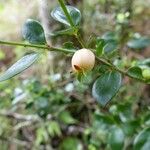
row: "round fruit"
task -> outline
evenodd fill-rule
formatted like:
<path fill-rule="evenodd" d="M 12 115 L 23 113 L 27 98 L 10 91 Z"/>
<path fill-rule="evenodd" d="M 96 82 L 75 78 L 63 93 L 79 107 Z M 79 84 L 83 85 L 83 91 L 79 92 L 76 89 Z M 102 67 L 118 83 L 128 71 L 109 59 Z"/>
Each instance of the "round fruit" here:
<path fill-rule="evenodd" d="M 75 52 L 72 58 L 72 68 L 74 72 L 86 72 L 92 70 L 94 66 L 95 62 L 95 56 L 93 52 L 87 49 L 83 48 L 84 49 L 81 49 Z"/>

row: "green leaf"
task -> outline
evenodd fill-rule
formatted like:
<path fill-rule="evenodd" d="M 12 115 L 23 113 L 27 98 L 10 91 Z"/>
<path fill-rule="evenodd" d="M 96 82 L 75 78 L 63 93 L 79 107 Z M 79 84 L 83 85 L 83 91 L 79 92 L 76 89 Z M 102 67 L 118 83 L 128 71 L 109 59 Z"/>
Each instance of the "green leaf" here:
<path fill-rule="evenodd" d="M 150 128 L 146 128 L 148 129 L 145 129 L 139 133 L 136 137 L 134 141 L 134 150 L 150 150 Z"/>
<path fill-rule="evenodd" d="M 104 47 L 104 51 L 105 53 L 109 53 L 115 50 L 116 50 L 118 45 L 117 46 L 117 42 L 113 41 L 109 41 L 111 42 L 107 42 L 107 43 Z"/>
<path fill-rule="evenodd" d="M 147 59 L 139 60 L 137 63 L 137 65 L 143 68 L 145 68 L 149 67 L 150 69 L 150 58 L 145 58 Z"/>
<path fill-rule="evenodd" d="M 107 32 L 102 36 L 102 40 L 103 39 L 108 42 L 109 41 L 117 41 L 118 40 L 115 32 Z"/>
<path fill-rule="evenodd" d="M 11 78 L 25 70 L 29 67 L 38 59 L 39 55 L 38 53 L 32 53 L 30 54 L 29 54 L 23 57 L 19 60 L 1 75 L 0 76 L 0 82 L 6 80 L 10 79 Z"/>
<path fill-rule="evenodd" d="M 94 98 L 103 106 L 105 106 L 115 95 L 118 91 L 121 85 L 121 80 L 122 78 L 120 73 L 115 71 L 111 71 L 113 72 L 107 72 L 99 77 L 95 82 L 93 86 L 92 93 Z"/>
<path fill-rule="evenodd" d="M 145 37 L 141 37 L 139 38 L 133 39 L 128 42 L 127 45 L 129 48 L 136 49 L 142 49 L 148 47 L 150 44 L 150 38 Z"/>
<path fill-rule="evenodd" d="M 116 127 L 113 127 L 110 131 L 110 132 L 108 140 L 108 144 L 109 143 L 112 150 L 122 150 L 124 145 L 124 142 L 125 138 L 124 133 L 121 128 L 114 126 Z"/>
<path fill-rule="evenodd" d="M 94 115 L 96 119 L 96 120 L 101 121 L 106 124 L 107 124 L 111 125 L 115 123 L 114 118 L 113 120 L 113 116 L 108 115 L 100 113 L 95 113 Z"/>
<path fill-rule="evenodd" d="M 61 7 L 56 7 L 51 13 L 51 15 L 55 20 L 60 22 L 68 26 L 70 26 L 70 24 L 63 11 Z M 72 19 L 75 26 L 79 25 L 79 24 L 81 20 L 81 15 L 80 11 L 76 8 L 71 6 L 66 6 L 67 9 Z"/>
<path fill-rule="evenodd" d="M 59 124 L 55 121 L 50 121 L 47 126 L 48 134 L 49 132 L 50 136 L 54 137 L 55 136 L 61 136 L 62 132 L 61 134 L 61 130 Z"/>
<path fill-rule="evenodd" d="M 96 54 L 99 56 L 105 53 L 109 53 L 117 49 L 118 44 L 116 40 L 110 37 L 108 39 L 105 37 L 106 38 L 101 37 L 103 38 L 98 37 L 96 41 Z"/>
<path fill-rule="evenodd" d="M 41 110 L 42 109 L 46 111 L 46 110 L 49 106 L 49 102 L 47 98 L 43 97 L 39 97 L 35 100 L 34 104 L 35 102 L 35 108 L 39 110 Z"/>
<path fill-rule="evenodd" d="M 59 118 L 63 123 L 68 124 L 72 124 L 76 123 L 76 121 L 71 115 L 68 111 L 64 111 L 59 114 Z"/>
<path fill-rule="evenodd" d="M 142 69 L 140 67 L 136 66 L 129 68 L 129 70 L 127 72 L 129 75 L 135 78 L 139 79 L 143 79 L 142 73 Z"/>
<path fill-rule="evenodd" d="M 77 138 L 72 137 L 68 137 L 64 139 L 60 146 L 59 150 L 83 150 L 83 147 L 81 143 Z"/>
<path fill-rule="evenodd" d="M 148 113 L 144 116 L 143 121 L 146 126 L 150 126 L 150 112 Z"/>
<path fill-rule="evenodd" d="M 48 139 L 48 134 L 45 128 L 43 127 L 41 127 L 37 129 L 36 132 L 36 140 L 35 141 L 36 145 L 38 145 L 43 142 L 46 142 Z"/>
<path fill-rule="evenodd" d="M 37 113 L 42 117 L 46 117 L 47 114 L 50 113 L 50 109 L 49 109 L 50 107 L 50 103 L 48 99 L 47 98 L 43 96 L 39 96 L 39 98 L 38 96 L 34 102 L 34 106 Z M 40 93 L 42 89 L 40 90 L 39 88 L 40 92 L 39 90 Z"/>
<path fill-rule="evenodd" d="M 28 19 L 23 26 L 22 32 L 23 38 L 29 42 L 29 43 L 36 44 L 46 44 L 46 41 L 43 27 L 41 25 L 38 21 L 32 19 Z"/>
<path fill-rule="evenodd" d="M 131 136 L 134 135 L 134 134 L 136 131 L 140 126 L 140 120 L 138 119 L 134 120 L 136 119 L 132 120 L 130 120 L 125 122 L 122 124 L 122 128 L 124 132 L 127 136 Z"/>
<path fill-rule="evenodd" d="M 96 43 L 96 52 L 97 56 L 99 56 L 103 54 L 103 49 L 105 45 L 105 41 L 102 39 L 97 38 Z"/>

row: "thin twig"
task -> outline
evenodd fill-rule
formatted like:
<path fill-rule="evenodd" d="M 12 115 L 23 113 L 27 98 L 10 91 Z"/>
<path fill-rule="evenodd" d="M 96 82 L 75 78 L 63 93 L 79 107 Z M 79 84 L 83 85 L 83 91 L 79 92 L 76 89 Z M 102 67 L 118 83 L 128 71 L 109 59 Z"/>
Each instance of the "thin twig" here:
<path fill-rule="evenodd" d="M 66 6 L 64 2 L 64 0 L 58 0 L 59 3 L 65 15 L 71 26 L 71 27 L 75 29 L 75 26 L 72 18 L 68 11 Z M 82 47 L 83 48 L 87 47 L 86 46 L 82 40 L 80 35 L 76 29 L 74 33 L 74 34 L 76 38 Z"/>
<path fill-rule="evenodd" d="M 29 47 L 43 49 L 50 51 L 57 51 L 67 53 L 74 53 L 75 51 L 74 50 L 70 50 L 62 48 L 55 47 L 46 45 L 41 45 L 29 44 L 17 42 L 2 41 L 0 39 L 0 45 L 5 45 L 18 46 Z"/>
<path fill-rule="evenodd" d="M 4 116 L 10 118 L 17 119 L 15 120 L 27 121 L 36 122 L 42 120 L 36 115 L 24 115 L 12 112 L 6 111 L 0 111 L 0 116 Z"/>
<path fill-rule="evenodd" d="M 82 48 L 86 48 L 86 46 L 82 40 L 81 36 L 78 32 L 76 35 L 75 33 L 75 36 L 78 41 L 82 47 Z"/>
<path fill-rule="evenodd" d="M 138 81 L 143 82 L 145 82 L 141 79 L 137 78 L 135 78 L 129 74 L 125 71 L 120 69 L 111 63 L 102 58 L 96 57 L 96 60 L 101 63 L 108 66 L 113 69 L 119 72 L 123 75 L 127 76 Z"/>
<path fill-rule="evenodd" d="M 58 0 L 59 3 L 64 13 L 67 18 L 67 19 L 72 27 L 74 27 L 74 23 L 65 5 L 63 0 Z"/>

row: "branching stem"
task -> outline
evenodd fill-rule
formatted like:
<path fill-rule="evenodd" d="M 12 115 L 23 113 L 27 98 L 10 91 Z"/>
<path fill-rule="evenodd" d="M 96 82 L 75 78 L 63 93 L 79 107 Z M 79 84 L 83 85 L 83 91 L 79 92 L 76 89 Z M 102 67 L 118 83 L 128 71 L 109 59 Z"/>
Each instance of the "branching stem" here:
<path fill-rule="evenodd" d="M 115 70 L 119 72 L 123 75 L 125 75 L 131 78 L 135 79 L 139 81 L 144 82 L 144 80 L 137 78 L 135 78 L 129 74 L 127 72 L 120 69 L 114 65 L 110 62 L 103 58 L 96 57 L 97 61 L 108 66 L 114 70 Z M 58 0 L 61 7 L 64 12 L 65 16 L 66 16 L 70 24 L 73 28 L 75 27 L 72 19 L 68 11 L 64 2 L 64 0 Z M 86 45 L 82 39 L 80 34 L 78 31 L 74 33 L 75 36 L 78 41 L 82 47 L 82 48 L 86 48 Z"/>
<path fill-rule="evenodd" d="M 0 40 L 0 45 L 6 45 L 17 46 L 28 47 L 35 48 L 44 49 L 50 51 L 62 52 L 67 53 L 72 53 L 72 54 L 76 51 L 74 50 L 70 50 L 62 48 L 55 47 L 46 45 L 41 45 L 29 44 L 17 42 L 3 41 Z M 96 57 L 96 60 L 101 63 L 108 66 L 113 69 L 121 73 L 121 74 L 137 80 L 143 82 L 144 82 L 143 80 L 136 78 L 135 78 L 129 74 L 127 72 L 120 69 L 114 65 L 103 58 Z"/>
<path fill-rule="evenodd" d="M 0 44 L 7 45 L 17 46 L 30 47 L 34 48 L 45 49 L 49 51 L 55 51 L 67 53 L 73 53 L 76 51 L 74 50 L 70 50 L 62 48 L 55 47 L 47 45 L 41 45 L 29 44 L 16 42 L 0 41 Z M 123 75 L 125 75 L 129 77 L 137 80 L 140 81 L 144 82 L 143 80 L 136 78 L 135 78 L 129 74 L 127 72 L 120 69 L 114 65 L 110 62 L 103 58 L 96 57 L 96 60 L 99 62 L 108 66 L 114 70 L 118 71 L 119 72 Z M 64 2 L 64 0 L 58 0 L 59 3 L 65 15 L 69 22 L 71 27 L 74 28 L 75 28 L 74 22 L 73 21 L 70 15 Z M 86 48 L 86 46 L 82 39 L 80 34 L 75 30 L 76 32 L 74 34 L 78 41 L 82 47 L 82 48 Z"/>
<path fill-rule="evenodd" d="M 140 82 L 144 82 L 144 80 L 137 78 L 135 78 L 129 74 L 125 71 L 120 69 L 114 65 L 103 58 L 96 57 L 96 60 L 101 63 L 108 66 L 114 70 L 115 70 L 121 73 L 122 75 L 127 76 L 133 79 L 140 81 Z"/>
<path fill-rule="evenodd" d="M 70 24 L 72 28 L 75 28 L 75 26 L 71 16 L 70 15 L 64 2 L 64 0 L 58 0 L 59 3 L 61 8 L 62 8 L 63 11 Z M 85 48 L 86 46 L 82 40 L 82 39 L 79 33 L 77 33 L 79 32 L 75 30 L 75 31 L 74 35 L 80 44 L 81 46 Z"/>

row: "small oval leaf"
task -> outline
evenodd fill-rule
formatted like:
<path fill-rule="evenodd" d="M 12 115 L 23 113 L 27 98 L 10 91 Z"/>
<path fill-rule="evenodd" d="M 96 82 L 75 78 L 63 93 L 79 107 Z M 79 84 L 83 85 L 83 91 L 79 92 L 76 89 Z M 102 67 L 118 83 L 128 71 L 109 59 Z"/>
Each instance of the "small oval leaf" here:
<path fill-rule="evenodd" d="M 58 21 L 68 26 L 70 26 L 70 24 L 63 11 L 61 7 L 57 6 L 59 7 L 57 7 L 51 12 L 51 16 L 57 21 Z M 76 8 L 72 6 L 66 6 L 67 9 L 69 14 L 70 14 L 71 17 L 75 26 L 79 25 L 79 24 L 81 20 L 81 15 L 80 11 Z"/>
<path fill-rule="evenodd" d="M 29 42 L 29 43 L 36 44 L 46 44 L 46 40 L 43 27 L 41 25 L 38 21 L 32 19 L 28 19 L 23 26 L 22 31 L 23 38 Z"/>
<path fill-rule="evenodd" d="M 142 80 L 143 78 L 142 73 L 142 69 L 140 67 L 136 66 L 129 68 L 128 72 L 127 73 L 131 76 L 135 78 L 140 79 Z"/>
<path fill-rule="evenodd" d="M 133 39 L 129 41 L 128 41 L 127 45 L 129 48 L 136 49 L 142 49 L 147 47 L 150 46 L 150 38 L 145 37 L 141 37 L 139 38 Z"/>
<path fill-rule="evenodd" d="M 122 78 L 120 73 L 116 71 L 111 71 L 113 72 L 107 72 L 99 77 L 95 82 L 93 86 L 92 93 L 94 98 L 103 106 L 105 106 L 115 95 L 118 91 L 121 85 L 121 80 Z"/>
<path fill-rule="evenodd" d="M 143 60 L 139 60 L 137 63 L 137 65 L 143 68 L 145 68 L 149 67 L 150 69 L 150 58 L 147 58 Z"/>
<path fill-rule="evenodd" d="M 118 38 L 115 32 L 110 32 L 112 31 L 108 32 L 107 32 L 103 34 L 102 39 L 106 41 L 107 42 L 114 41 L 118 41 Z"/>
<path fill-rule="evenodd" d="M 29 67 L 38 59 L 39 55 L 38 53 L 32 53 L 30 54 L 29 54 L 23 57 L 19 60 L 1 75 L 0 76 L 0 82 L 3 81 L 7 80 L 11 78 L 20 73 Z"/>

